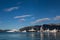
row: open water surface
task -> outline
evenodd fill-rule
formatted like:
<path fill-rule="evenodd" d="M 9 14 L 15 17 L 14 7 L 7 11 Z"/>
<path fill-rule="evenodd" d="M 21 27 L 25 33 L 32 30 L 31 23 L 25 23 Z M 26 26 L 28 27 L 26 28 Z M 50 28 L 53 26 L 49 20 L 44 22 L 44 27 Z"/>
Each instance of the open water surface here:
<path fill-rule="evenodd" d="M 60 40 L 60 32 L 54 33 L 44 33 L 40 32 L 42 33 L 34 32 L 27 32 L 25 33 L 21 32 L 17 33 L 19 32 L 15 33 L 17 32 L 12 33 L 2 32 L 0 32 L 0 40 Z"/>

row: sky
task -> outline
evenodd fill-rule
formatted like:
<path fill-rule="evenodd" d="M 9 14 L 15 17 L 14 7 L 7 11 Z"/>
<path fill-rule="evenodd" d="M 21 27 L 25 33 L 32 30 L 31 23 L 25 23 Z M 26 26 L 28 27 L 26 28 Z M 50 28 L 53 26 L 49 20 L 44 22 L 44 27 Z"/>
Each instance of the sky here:
<path fill-rule="evenodd" d="M 19 29 L 23 27 L 35 25 L 39 25 L 53 23 L 60 23 L 60 0 L 0 0 L 0 29 Z"/>

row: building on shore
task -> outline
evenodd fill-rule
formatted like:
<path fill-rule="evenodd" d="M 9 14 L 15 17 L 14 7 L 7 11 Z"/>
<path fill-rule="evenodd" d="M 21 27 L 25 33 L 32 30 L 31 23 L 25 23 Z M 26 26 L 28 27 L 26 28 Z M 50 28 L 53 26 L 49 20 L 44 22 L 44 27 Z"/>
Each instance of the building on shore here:
<path fill-rule="evenodd" d="M 31 32 L 36 32 L 36 29 L 35 31 L 33 28 L 27 31 Z"/>
<path fill-rule="evenodd" d="M 58 30 L 55 29 L 51 30 L 48 29 L 43 32 L 49 32 L 54 33 L 58 31 Z"/>
<path fill-rule="evenodd" d="M 8 31 L 6 32 L 19 32 L 19 30 L 15 29 L 13 29 Z"/>
<path fill-rule="evenodd" d="M 43 28 L 43 24 L 40 28 L 40 32 L 44 32 Z"/>
<path fill-rule="evenodd" d="M 43 31 L 45 32 L 50 32 L 50 30 L 48 29 L 46 30 Z"/>
<path fill-rule="evenodd" d="M 22 30 L 24 31 L 20 31 L 23 32 L 28 32 L 26 30 Z"/>
<path fill-rule="evenodd" d="M 41 32 L 43 32 L 43 28 L 41 26 L 40 31 Z"/>
<path fill-rule="evenodd" d="M 52 32 L 54 32 L 52 33 L 59 31 L 55 29 L 49 31 Z"/>

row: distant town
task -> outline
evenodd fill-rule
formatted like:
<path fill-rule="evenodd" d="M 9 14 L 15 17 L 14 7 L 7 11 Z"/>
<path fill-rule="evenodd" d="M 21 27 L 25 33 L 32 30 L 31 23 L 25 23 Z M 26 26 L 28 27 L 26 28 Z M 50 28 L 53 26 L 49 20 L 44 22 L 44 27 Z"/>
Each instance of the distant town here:
<path fill-rule="evenodd" d="M 8 29 L 4 30 L 1 30 L 0 28 L 0 32 L 60 32 L 60 24 L 42 24 L 44 25 L 40 25 L 30 26 L 24 27 L 17 30 L 18 29 L 6 30 Z"/>

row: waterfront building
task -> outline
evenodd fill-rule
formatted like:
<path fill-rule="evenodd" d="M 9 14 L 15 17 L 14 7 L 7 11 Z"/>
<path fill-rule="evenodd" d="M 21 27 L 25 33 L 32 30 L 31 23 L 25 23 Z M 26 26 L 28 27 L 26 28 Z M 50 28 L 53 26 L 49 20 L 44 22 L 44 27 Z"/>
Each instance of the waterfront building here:
<path fill-rule="evenodd" d="M 41 32 L 45 31 L 43 30 L 43 26 L 40 27 L 40 32 Z"/>
<path fill-rule="evenodd" d="M 53 32 L 53 33 L 58 31 L 55 29 L 54 29 L 49 32 Z"/>
<path fill-rule="evenodd" d="M 13 29 L 8 31 L 6 32 L 19 32 L 19 30 L 15 29 Z"/>
<path fill-rule="evenodd" d="M 21 31 L 24 32 L 26 32 L 26 30 Z"/>
<path fill-rule="evenodd" d="M 34 30 L 33 28 L 28 31 L 30 32 L 36 32 L 36 30 Z"/>

